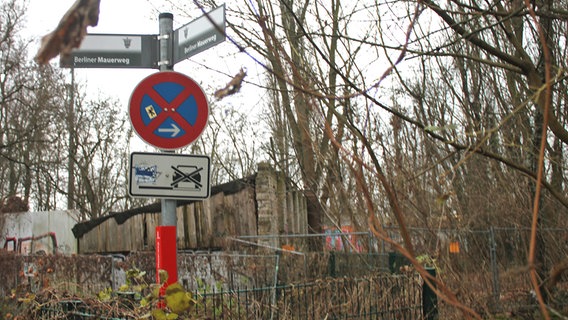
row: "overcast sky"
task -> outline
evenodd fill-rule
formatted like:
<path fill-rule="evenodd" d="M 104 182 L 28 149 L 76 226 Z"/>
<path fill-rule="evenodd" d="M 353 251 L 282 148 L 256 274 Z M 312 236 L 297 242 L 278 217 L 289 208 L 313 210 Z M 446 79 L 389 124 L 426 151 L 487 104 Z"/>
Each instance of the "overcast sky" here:
<path fill-rule="evenodd" d="M 123 34 L 133 33 L 138 34 L 157 34 L 158 30 L 157 14 L 154 14 L 154 8 L 145 0 L 127 0 L 113 1 L 103 0 L 100 7 L 101 11 L 97 27 L 88 27 L 88 33 L 100 33 Z M 141 79 L 155 71 L 156 70 L 132 69 L 125 70 L 119 69 L 76 69 L 76 76 L 78 80 L 87 82 L 88 87 L 93 95 L 99 91 L 105 95 L 115 96 L 122 101 L 128 101 L 130 93 Z M 30 0 L 27 12 L 26 34 L 34 39 L 34 46 L 30 53 L 35 56 L 42 36 L 50 32 L 55 28 L 66 11 L 76 0 L 59 0 L 55 1 L 35 0 Z M 58 57 L 51 61 L 58 65 Z M 164 1 L 152 1 L 157 4 Z"/>
<path fill-rule="evenodd" d="M 178 8 L 172 8 L 168 5 L 168 1 L 160 0 L 122 0 L 116 1 L 102 0 L 98 25 L 87 29 L 88 33 L 131 34 L 158 34 L 158 16 L 160 12 L 169 12 L 174 14 L 174 30 L 202 15 L 195 5 L 189 5 L 191 12 L 185 12 Z M 197 68 L 200 64 L 208 64 L 221 73 L 232 75 L 236 74 L 241 66 L 225 59 L 226 55 L 237 52 L 236 48 L 227 41 L 216 46 L 185 61 L 180 62 L 174 66 L 174 70 L 188 75 L 201 84 L 204 89 L 209 91 L 208 87 L 216 88 L 230 80 L 222 74 L 213 74 L 203 78 L 202 71 Z M 153 69 L 91 69 L 75 69 L 77 79 L 87 81 L 90 91 L 100 90 L 106 94 L 116 96 L 121 100 L 128 100 L 132 91 L 139 81 L 148 75 L 157 71 Z M 63 15 L 76 0 L 59 0 L 55 1 L 37 0 L 29 0 L 27 14 L 26 34 L 35 39 L 33 48 L 30 53 L 35 56 L 42 36 L 52 31 L 57 25 Z M 251 65 L 251 61 L 242 55 L 242 65 Z M 59 58 L 54 58 L 52 62 L 59 66 Z"/>
<path fill-rule="evenodd" d="M 189 11 L 173 8 L 164 0 L 122 0 L 116 1 L 102 0 L 100 8 L 100 12 L 98 25 L 87 29 L 87 33 L 128 34 L 158 34 L 159 29 L 158 16 L 160 12 L 171 12 L 174 16 L 174 30 L 179 28 L 203 14 L 192 2 L 188 2 Z M 213 91 L 222 87 L 230 80 L 229 75 L 235 75 L 243 66 L 248 69 L 248 74 L 260 72 L 251 59 L 240 53 L 228 40 L 216 46 L 179 63 L 174 66 L 174 70 L 185 74 L 199 83 L 208 96 L 211 104 Z M 114 69 L 91 68 L 87 69 L 75 69 L 76 80 L 87 85 L 88 97 L 95 98 L 99 95 L 112 97 L 117 99 L 123 104 L 126 112 L 131 93 L 138 83 L 147 76 L 158 71 L 154 69 Z M 28 9 L 26 13 L 25 36 L 34 39 L 33 45 L 30 49 L 31 59 L 35 55 L 39 46 L 41 37 L 54 30 L 61 18 L 76 0 L 59 0 L 55 1 L 37 0 L 28 0 Z M 235 107 L 244 108 L 236 95 L 232 101 L 222 101 L 225 105 L 235 103 Z M 59 67 L 59 56 L 50 61 Z M 227 55 L 231 56 L 239 62 L 228 61 Z M 201 65 L 206 65 L 215 71 L 208 71 Z M 243 88 L 240 93 L 245 95 L 247 89 Z M 256 105 L 248 103 L 251 107 Z"/>

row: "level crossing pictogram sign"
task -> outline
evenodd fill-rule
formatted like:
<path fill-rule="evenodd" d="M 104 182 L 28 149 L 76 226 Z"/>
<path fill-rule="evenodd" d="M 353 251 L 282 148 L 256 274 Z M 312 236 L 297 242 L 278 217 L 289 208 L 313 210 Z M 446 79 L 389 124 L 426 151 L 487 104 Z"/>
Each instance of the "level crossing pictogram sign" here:
<path fill-rule="evenodd" d="M 129 111 L 130 119 L 134 129 L 141 139 L 159 149 L 172 150 L 182 148 L 192 143 L 201 135 L 207 124 L 209 113 L 208 101 L 201 87 L 190 77 L 174 71 L 163 71 L 149 76 L 142 80 L 133 91 L 129 104 Z"/>
<path fill-rule="evenodd" d="M 186 155 L 171 153 L 149 153 L 135 152 L 131 154 L 130 163 L 129 186 L 128 190 L 130 195 L 134 197 L 158 197 L 168 199 L 180 199 L 195 200 L 208 198 L 210 194 L 210 159 L 208 156 L 194 155 Z"/>

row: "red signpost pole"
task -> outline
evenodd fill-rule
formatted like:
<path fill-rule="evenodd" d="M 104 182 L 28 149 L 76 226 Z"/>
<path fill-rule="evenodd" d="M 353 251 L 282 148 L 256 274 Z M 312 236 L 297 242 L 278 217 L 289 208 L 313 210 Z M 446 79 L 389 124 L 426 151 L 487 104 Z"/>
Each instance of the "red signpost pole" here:
<path fill-rule="evenodd" d="M 164 279 L 160 279 L 159 273 L 160 270 L 164 270 L 168 273 L 168 277 L 162 289 L 165 291 L 166 287 L 171 284 L 177 282 L 177 261 L 176 230 L 176 226 L 158 226 L 156 229 L 156 274 L 158 283 L 162 283 Z"/>

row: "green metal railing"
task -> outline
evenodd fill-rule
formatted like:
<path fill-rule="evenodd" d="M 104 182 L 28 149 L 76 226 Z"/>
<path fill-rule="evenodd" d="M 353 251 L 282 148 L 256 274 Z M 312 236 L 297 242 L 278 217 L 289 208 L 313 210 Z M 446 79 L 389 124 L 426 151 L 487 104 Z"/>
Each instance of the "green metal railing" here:
<path fill-rule="evenodd" d="M 189 316 L 198 319 L 263 319 L 300 319 L 304 320 L 329 319 L 434 319 L 423 315 L 436 310 L 436 305 L 431 304 L 432 300 L 423 298 L 428 291 L 418 275 L 399 275 L 385 274 L 374 277 L 360 278 L 331 278 L 293 285 L 279 285 L 272 287 L 254 288 L 254 287 L 220 291 L 215 288 L 209 288 L 193 292 L 196 303 L 189 311 Z M 37 312 L 38 319 L 135 319 L 128 315 L 128 308 L 102 308 L 98 305 L 94 306 L 80 299 L 52 302 L 42 306 Z M 427 301 L 426 307 L 435 309 L 423 310 L 423 301 Z"/>
<path fill-rule="evenodd" d="M 376 277 L 355 279 L 351 278 L 343 278 L 329 279 L 295 285 L 285 285 L 267 288 L 248 288 L 218 292 L 198 292 L 194 294 L 198 299 L 197 306 L 191 311 L 197 316 L 205 316 L 211 319 L 387 319 L 423 319 L 422 300 L 422 282 L 418 276 L 396 275 L 385 275 Z"/>

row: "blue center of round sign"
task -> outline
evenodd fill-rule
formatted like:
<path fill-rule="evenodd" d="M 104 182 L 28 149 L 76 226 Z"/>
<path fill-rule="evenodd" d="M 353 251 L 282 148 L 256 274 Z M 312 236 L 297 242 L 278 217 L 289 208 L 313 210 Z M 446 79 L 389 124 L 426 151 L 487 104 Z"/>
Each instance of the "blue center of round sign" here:
<path fill-rule="evenodd" d="M 147 94 L 145 94 L 142 99 L 142 104 L 140 105 L 143 124 L 147 126 L 153 121 L 153 119 L 164 111 L 154 99 Z M 197 118 L 198 110 L 196 101 L 193 95 L 191 95 L 176 108 L 176 112 L 184 118 L 189 124 L 194 125 Z M 170 103 L 185 89 L 182 85 L 172 82 L 165 82 L 154 85 L 153 88 L 164 100 Z M 165 138 L 172 137 L 173 133 L 181 136 L 185 134 L 185 130 L 183 130 L 182 125 L 178 123 L 170 117 L 167 117 L 154 131 L 155 135 Z M 145 108 L 152 106 L 151 111 Z"/>

